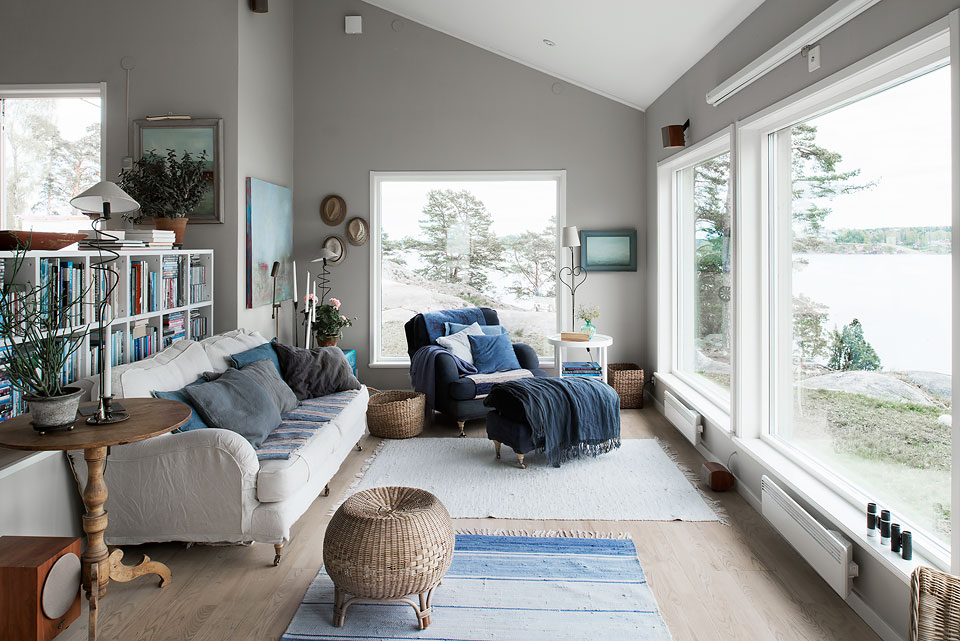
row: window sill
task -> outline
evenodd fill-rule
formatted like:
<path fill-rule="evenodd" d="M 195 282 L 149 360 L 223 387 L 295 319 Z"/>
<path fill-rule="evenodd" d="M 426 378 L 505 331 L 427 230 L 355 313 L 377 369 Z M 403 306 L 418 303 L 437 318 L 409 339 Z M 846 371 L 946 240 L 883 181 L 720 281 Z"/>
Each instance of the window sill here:
<path fill-rule="evenodd" d="M 826 526 L 841 532 L 861 549 L 878 561 L 904 583 L 909 585 L 912 571 L 918 566 L 925 565 L 949 571 L 949 560 L 922 554 L 915 544 L 913 560 L 907 561 L 890 551 L 889 546 L 881 545 L 879 536 L 867 537 L 865 528 L 866 518 L 865 509 L 859 509 L 792 460 L 761 439 L 742 439 L 735 437 L 734 442 L 765 467 L 774 481 L 788 489 L 798 499 L 808 504 L 821 514 L 830 519 Z M 923 535 L 914 532 L 915 542 Z"/>
<path fill-rule="evenodd" d="M 409 369 L 410 365 L 410 361 L 404 362 L 386 361 L 368 362 L 368 367 L 372 369 Z"/>
<path fill-rule="evenodd" d="M 662 383 L 664 387 L 697 412 L 701 414 L 707 423 L 729 433 L 733 430 L 729 412 L 701 393 L 674 374 L 655 372 L 654 377 L 656 383 Z"/>

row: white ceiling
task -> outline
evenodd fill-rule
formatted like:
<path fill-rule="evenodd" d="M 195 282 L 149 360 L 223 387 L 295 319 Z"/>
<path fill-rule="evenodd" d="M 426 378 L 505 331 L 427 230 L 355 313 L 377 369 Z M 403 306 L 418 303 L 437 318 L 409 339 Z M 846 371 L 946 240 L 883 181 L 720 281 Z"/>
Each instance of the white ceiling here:
<path fill-rule="evenodd" d="M 643 110 L 750 14 L 764 0 L 365 0 L 371 4 L 594 92 Z M 557 46 L 545 46 L 543 39 L 553 40 Z"/>

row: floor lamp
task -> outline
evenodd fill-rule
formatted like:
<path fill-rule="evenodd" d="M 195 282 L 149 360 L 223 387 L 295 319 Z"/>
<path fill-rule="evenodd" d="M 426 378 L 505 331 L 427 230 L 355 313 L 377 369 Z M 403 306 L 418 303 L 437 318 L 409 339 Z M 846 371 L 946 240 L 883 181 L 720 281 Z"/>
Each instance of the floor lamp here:
<path fill-rule="evenodd" d="M 569 267 L 562 267 L 558 273 L 558 280 L 571 291 L 571 323 L 570 330 L 575 332 L 575 316 L 576 312 L 575 297 L 577 288 L 584 283 L 588 275 L 583 269 L 582 265 L 576 266 L 575 255 L 575 249 L 581 245 L 578 228 L 575 226 L 567 226 L 562 229 L 561 238 L 561 246 L 570 249 L 571 259 Z M 564 276 L 569 276 L 569 283 L 563 281 Z M 579 282 L 576 280 L 582 276 Z"/>
<path fill-rule="evenodd" d="M 105 222 L 111 219 L 112 213 L 127 213 L 139 210 L 139 204 L 114 183 L 109 181 L 101 181 L 70 200 L 72 206 L 91 217 L 91 226 L 95 234 L 95 242 L 98 253 L 98 262 L 91 266 L 100 281 L 105 283 L 105 288 L 101 288 L 96 304 L 101 343 L 99 354 L 100 393 L 96 413 L 87 419 L 88 424 L 110 424 L 128 419 L 130 415 L 112 410 L 112 386 L 110 370 L 112 365 L 112 336 L 110 330 L 113 318 L 110 302 L 112 294 L 118 285 L 119 273 L 109 265 L 120 257 L 110 246 L 104 247 L 103 240 L 115 241 L 119 238 L 104 229 Z M 108 258 L 104 259 L 104 253 L 110 254 Z"/>

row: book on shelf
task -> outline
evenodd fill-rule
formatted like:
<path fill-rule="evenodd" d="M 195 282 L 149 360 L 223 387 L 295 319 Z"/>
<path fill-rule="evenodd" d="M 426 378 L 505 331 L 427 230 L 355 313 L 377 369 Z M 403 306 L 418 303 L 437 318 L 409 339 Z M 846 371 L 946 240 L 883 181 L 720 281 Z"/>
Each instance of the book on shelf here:
<path fill-rule="evenodd" d="M 175 239 L 175 232 L 167 230 L 145 229 L 147 230 L 134 230 L 126 232 L 126 239 L 141 241 L 146 247 L 153 249 L 172 249 Z"/>
<path fill-rule="evenodd" d="M 207 270 L 200 256 L 195 255 L 191 255 L 190 270 L 190 302 L 193 303 L 203 302 L 207 300 L 206 286 L 207 278 Z"/>
<path fill-rule="evenodd" d="M 0 348 L 0 421 L 22 414 L 26 412 L 26 403 L 21 392 L 14 388 L 6 373 L 5 363 L 10 354 L 10 348 Z"/>
<path fill-rule="evenodd" d="M 190 311 L 190 335 L 193 340 L 199 340 L 208 336 L 208 325 L 207 318 L 203 316 L 200 310 L 195 309 Z"/>
<path fill-rule="evenodd" d="M 130 264 L 130 313 L 134 316 L 160 310 L 160 292 L 159 275 L 149 269 L 148 261 L 132 260 Z"/>
<path fill-rule="evenodd" d="M 110 340 L 111 366 L 115 367 L 124 363 L 125 345 L 123 330 L 112 330 Z M 93 332 L 90 337 L 91 375 L 97 375 L 100 371 L 99 365 L 100 359 L 100 353 L 103 348 L 102 338 L 99 332 Z"/>
<path fill-rule="evenodd" d="M 154 354 L 160 350 L 160 342 L 161 338 L 159 328 L 155 326 L 148 325 L 146 321 L 140 321 L 131 326 L 132 349 L 131 362 L 136 362 Z"/>
<path fill-rule="evenodd" d="M 185 311 L 180 311 L 165 315 L 163 318 L 163 347 L 165 348 L 178 340 L 186 338 Z"/>

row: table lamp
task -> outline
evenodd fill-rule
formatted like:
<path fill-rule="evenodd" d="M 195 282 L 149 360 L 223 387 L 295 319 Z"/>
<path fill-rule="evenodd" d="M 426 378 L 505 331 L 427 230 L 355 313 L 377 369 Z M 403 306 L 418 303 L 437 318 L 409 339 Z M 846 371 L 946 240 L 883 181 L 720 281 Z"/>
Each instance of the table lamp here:
<path fill-rule="evenodd" d="M 105 278 L 106 288 L 96 302 L 99 320 L 101 344 L 99 359 L 100 392 L 96 413 L 87 419 L 87 424 L 110 424 L 128 419 L 129 415 L 122 412 L 114 412 L 111 407 L 113 398 L 110 371 L 112 364 L 112 337 L 110 333 L 113 317 L 109 301 L 118 284 L 119 274 L 109 265 L 120 256 L 115 250 L 102 244 L 104 238 L 115 241 L 119 238 L 103 229 L 105 222 L 111 219 L 112 213 L 126 213 L 136 211 L 141 207 L 136 201 L 113 182 L 101 181 L 70 200 L 72 206 L 91 217 L 91 226 L 96 235 L 96 243 L 99 261 L 90 267 Z M 104 252 L 111 255 L 104 259 Z"/>
<path fill-rule="evenodd" d="M 576 266 L 575 256 L 575 252 L 574 248 L 581 246 L 578 228 L 575 226 L 567 226 L 562 229 L 561 238 L 561 246 L 570 249 L 571 257 L 570 267 L 561 267 L 558 273 L 558 280 L 571 291 L 571 331 L 575 331 L 575 316 L 576 312 L 575 297 L 576 290 L 586 280 L 587 274 L 583 269 L 582 265 Z M 570 280 L 569 284 L 563 281 L 563 275 L 569 275 Z M 575 280 L 582 275 L 584 277 L 578 282 Z"/>

